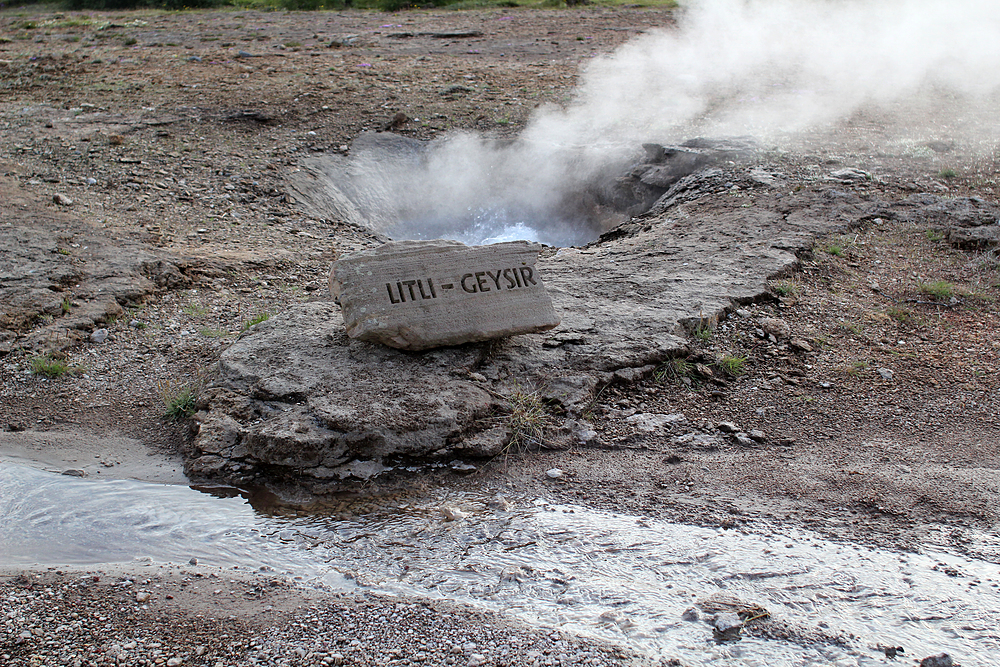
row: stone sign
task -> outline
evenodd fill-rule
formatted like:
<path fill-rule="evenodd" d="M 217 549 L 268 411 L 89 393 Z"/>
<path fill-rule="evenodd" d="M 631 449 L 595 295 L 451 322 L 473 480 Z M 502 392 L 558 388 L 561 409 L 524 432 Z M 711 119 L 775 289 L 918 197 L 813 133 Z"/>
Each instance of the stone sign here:
<path fill-rule="evenodd" d="M 559 322 L 535 264 L 541 246 L 522 241 L 472 247 L 453 241 L 391 241 L 374 250 L 345 255 L 334 264 L 330 278 L 332 294 L 340 301 L 347 332 L 350 337 L 408 350 L 419 350 L 520 334 L 541 332 L 557 326 Z"/>

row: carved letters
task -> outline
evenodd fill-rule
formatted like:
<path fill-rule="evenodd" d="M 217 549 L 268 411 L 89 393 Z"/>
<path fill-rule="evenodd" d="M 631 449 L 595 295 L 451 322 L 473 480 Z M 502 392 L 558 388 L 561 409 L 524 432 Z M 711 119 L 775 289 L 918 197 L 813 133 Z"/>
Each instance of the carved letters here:
<path fill-rule="evenodd" d="M 339 296 L 349 336 L 407 349 L 419 349 L 517 334 L 542 331 L 557 325 L 558 321 L 535 265 L 539 247 L 524 241 L 476 247 L 448 241 L 388 243 L 378 249 L 346 256 L 336 263 L 331 274 L 331 290 Z"/>

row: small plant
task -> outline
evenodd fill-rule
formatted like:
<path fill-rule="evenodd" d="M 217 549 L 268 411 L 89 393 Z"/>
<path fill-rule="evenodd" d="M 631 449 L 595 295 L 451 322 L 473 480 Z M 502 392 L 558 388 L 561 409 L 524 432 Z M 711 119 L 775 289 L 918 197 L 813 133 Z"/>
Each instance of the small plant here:
<path fill-rule="evenodd" d="M 31 359 L 30 363 L 31 371 L 37 375 L 42 375 L 49 378 L 57 378 L 66 375 L 74 375 L 81 371 L 80 367 L 71 366 L 66 360 L 56 358 L 49 354 L 45 354 Z"/>
<path fill-rule="evenodd" d="M 888 310 L 886 314 L 892 319 L 900 323 L 907 323 L 912 319 L 912 315 L 911 311 L 905 308 L 897 307 L 893 307 Z"/>
<path fill-rule="evenodd" d="M 956 295 L 957 290 L 955 285 L 947 281 L 937 281 L 930 283 L 922 283 L 919 287 L 920 293 L 938 300 L 946 300 L 951 298 Z"/>
<path fill-rule="evenodd" d="M 123 42 L 125 46 L 132 46 L 136 44 L 138 40 L 136 38 L 132 37 L 128 37 Z"/>
<path fill-rule="evenodd" d="M 737 376 L 741 375 L 746 371 L 745 366 L 747 359 L 745 356 L 738 356 L 726 354 L 715 365 L 726 374 L 732 376 Z"/>
<path fill-rule="evenodd" d="M 64 298 L 61 302 L 61 310 L 63 314 L 67 314 L 71 311 L 72 304 L 69 298 Z"/>
<path fill-rule="evenodd" d="M 704 343 L 711 341 L 714 333 L 712 327 L 707 324 L 700 324 L 694 330 L 693 334 L 696 339 Z"/>
<path fill-rule="evenodd" d="M 925 231 L 926 238 L 930 241 L 935 242 L 939 242 L 945 239 L 945 234 L 941 230 L 935 229 L 929 229 Z"/>
<path fill-rule="evenodd" d="M 939 177 L 947 179 L 951 179 L 957 177 L 957 172 L 952 168 L 944 168 L 938 173 Z"/>
<path fill-rule="evenodd" d="M 175 382 L 169 379 L 157 383 L 157 388 L 165 408 L 164 417 L 177 421 L 191 417 L 195 412 L 199 385 Z"/>
<path fill-rule="evenodd" d="M 681 381 L 682 378 L 689 377 L 693 370 L 693 365 L 684 358 L 677 357 L 669 360 L 654 372 L 653 378 L 658 382 L 677 381 Z"/>
<path fill-rule="evenodd" d="M 193 317 L 202 317 L 208 314 L 209 311 L 207 307 L 195 303 L 191 303 L 186 305 L 182 308 L 182 312 Z"/>
<path fill-rule="evenodd" d="M 270 312 L 262 312 L 248 320 L 244 321 L 241 328 L 241 331 L 245 331 L 257 324 L 266 321 L 270 318 Z"/>
<path fill-rule="evenodd" d="M 511 434 L 506 451 L 520 453 L 532 448 L 543 446 L 548 416 L 543 400 L 538 391 L 528 391 L 516 384 L 513 391 L 504 397 L 507 411 L 506 424 Z"/>
<path fill-rule="evenodd" d="M 864 324 L 856 322 L 845 322 L 841 324 L 841 325 L 844 330 L 849 332 L 855 335 L 861 334 L 864 330 Z"/>
<path fill-rule="evenodd" d="M 845 253 L 844 249 L 841 245 L 837 244 L 831 244 L 825 248 L 825 252 L 833 256 L 839 257 L 843 257 Z"/>
<path fill-rule="evenodd" d="M 799 286 L 794 282 L 790 280 L 783 280 L 769 283 L 770 290 L 779 296 L 796 296 L 799 292 Z"/>
<path fill-rule="evenodd" d="M 868 363 L 864 361 L 854 361 L 846 370 L 847 375 L 854 377 L 858 376 L 860 373 L 868 367 Z"/>
<path fill-rule="evenodd" d="M 203 328 L 198 330 L 199 334 L 208 338 L 221 338 L 227 336 L 228 332 L 224 330 L 211 328 Z"/>

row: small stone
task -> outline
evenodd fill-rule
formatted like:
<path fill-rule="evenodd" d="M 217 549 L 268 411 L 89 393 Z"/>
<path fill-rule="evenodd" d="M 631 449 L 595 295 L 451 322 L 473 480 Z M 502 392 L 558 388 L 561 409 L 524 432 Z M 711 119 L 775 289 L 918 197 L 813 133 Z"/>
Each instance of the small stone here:
<path fill-rule="evenodd" d="M 166 663 L 167 667 L 178 667 L 183 664 L 184 661 L 183 658 L 177 657 L 169 658 Z"/>
<path fill-rule="evenodd" d="M 748 433 L 749 437 L 756 442 L 761 443 L 766 440 L 766 436 L 763 431 L 758 429 L 754 429 Z"/>
<path fill-rule="evenodd" d="M 80 477 L 86 477 L 86 472 L 81 469 L 69 469 L 62 471 L 61 475 Z"/>
<path fill-rule="evenodd" d="M 738 316 L 742 318 L 749 318 L 753 315 L 752 314 L 751 312 L 745 309 L 738 309 L 735 311 Z"/>
<path fill-rule="evenodd" d="M 754 441 L 746 433 L 738 432 L 732 435 L 737 444 L 744 447 L 750 447 L 754 445 Z"/>
<path fill-rule="evenodd" d="M 734 423 L 730 422 L 722 422 L 717 425 L 718 430 L 724 433 L 735 433 L 741 431 Z"/>
<path fill-rule="evenodd" d="M 804 352 L 812 352 L 813 350 L 812 346 L 808 342 L 801 338 L 790 338 L 789 344 L 792 348 Z"/>
<path fill-rule="evenodd" d="M 920 667 L 953 667 L 953 660 L 947 652 L 935 655 L 926 657 L 920 661 Z"/>
<path fill-rule="evenodd" d="M 889 381 L 893 379 L 894 373 L 892 370 L 885 368 L 878 368 L 877 373 L 885 380 Z"/>
<path fill-rule="evenodd" d="M 146 591 L 140 591 L 136 593 L 136 599 L 137 603 L 142 603 L 146 602 L 151 598 L 151 594 Z"/>
<path fill-rule="evenodd" d="M 188 563 L 193 566 L 199 565 L 198 564 L 198 559 L 195 557 L 193 557 L 189 559 Z"/>
<path fill-rule="evenodd" d="M 764 333 L 768 336 L 772 336 L 776 338 L 785 338 L 789 336 L 791 329 L 790 325 L 784 320 L 777 318 L 762 318 L 759 323 Z"/>
<path fill-rule="evenodd" d="M 687 622 L 695 622 L 699 620 L 699 613 L 697 609 L 693 607 L 686 609 L 682 614 L 681 619 Z"/>
<path fill-rule="evenodd" d="M 73 205 L 74 201 L 68 197 L 60 193 L 58 193 L 53 196 L 53 202 L 60 206 L 64 206 L 68 207 Z"/>
<path fill-rule="evenodd" d="M 717 634 L 727 636 L 733 636 L 739 634 L 743 624 L 739 617 L 736 613 L 728 612 L 717 615 L 713 623 L 713 628 Z"/>
<path fill-rule="evenodd" d="M 108 340 L 109 334 L 108 330 L 105 328 L 101 328 L 92 332 L 89 339 L 93 343 L 102 344 Z"/>
<path fill-rule="evenodd" d="M 564 474 L 562 470 L 558 468 L 552 468 L 545 473 L 548 478 L 553 479 L 558 479 L 563 478 Z"/>
<path fill-rule="evenodd" d="M 451 470 L 457 473 L 466 474 L 474 472 L 477 470 L 477 466 L 458 460 L 450 462 L 449 466 Z"/>
<path fill-rule="evenodd" d="M 448 506 L 443 506 L 439 508 L 439 510 L 443 516 L 445 521 L 457 521 L 465 518 L 469 516 L 469 514 L 457 508 Z"/>
<path fill-rule="evenodd" d="M 872 177 L 870 173 L 856 168 L 845 168 L 832 172 L 830 175 L 831 178 L 842 182 L 858 181 L 871 180 Z"/>
<path fill-rule="evenodd" d="M 190 56 L 188 59 L 189 62 L 202 62 L 201 58 L 197 56 Z"/>

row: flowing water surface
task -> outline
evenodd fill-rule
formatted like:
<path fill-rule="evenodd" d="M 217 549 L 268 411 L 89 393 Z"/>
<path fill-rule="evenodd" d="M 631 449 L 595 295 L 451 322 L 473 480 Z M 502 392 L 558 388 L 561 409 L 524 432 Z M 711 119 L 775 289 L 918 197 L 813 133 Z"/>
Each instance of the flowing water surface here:
<path fill-rule="evenodd" d="M 887 665 L 879 646 L 904 646 L 906 660 L 946 651 L 965 667 L 996 666 L 1000 648 L 1000 566 L 947 553 L 899 553 L 830 542 L 808 532 L 761 525 L 751 531 L 704 528 L 524 499 L 432 495 L 356 500 L 313 513 L 255 509 L 242 497 L 132 481 L 96 481 L 62 476 L 16 465 L 0 463 L 0 565 L 86 565 L 146 558 L 182 563 L 195 556 L 205 565 L 273 568 L 314 584 L 340 588 L 359 586 L 396 594 L 444 597 L 503 610 L 527 621 L 622 642 L 655 656 L 680 659 L 687 666 Z M 765 608 L 782 629 L 773 637 L 716 643 L 703 610 L 700 620 L 684 620 L 685 612 L 713 595 Z M 466 515 L 448 522 L 441 509 Z"/>

